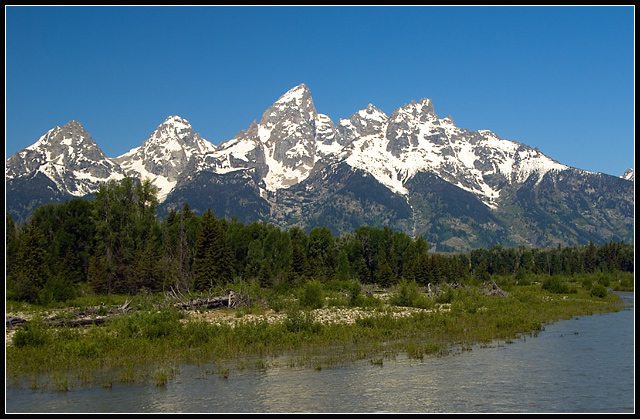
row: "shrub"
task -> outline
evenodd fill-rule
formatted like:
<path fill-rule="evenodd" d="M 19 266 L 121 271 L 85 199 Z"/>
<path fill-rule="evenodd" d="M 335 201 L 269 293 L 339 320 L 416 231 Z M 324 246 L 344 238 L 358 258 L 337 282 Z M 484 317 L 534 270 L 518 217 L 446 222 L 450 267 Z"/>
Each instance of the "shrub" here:
<path fill-rule="evenodd" d="M 404 279 L 400 282 L 398 290 L 390 299 L 389 303 L 393 305 L 400 306 L 422 308 L 430 308 L 433 304 L 430 299 L 419 291 L 417 283 L 414 281 L 408 282 Z"/>
<path fill-rule="evenodd" d="M 289 299 L 278 293 L 272 292 L 267 295 L 267 304 L 269 308 L 276 312 L 279 312 L 284 310 L 290 302 L 289 303 Z"/>
<path fill-rule="evenodd" d="M 287 312 L 284 324 L 287 330 L 295 333 L 305 331 L 315 333 L 320 331 L 321 327 L 320 323 L 316 322 L 313 314 L 309 311 L 293 309 Z"/>
<path fill-rule="evenodd" d="M 154 339 L 171 335 L 181 327 L 180 319 L 182 315 L 177 310 L 169 309 L 158 312 L 138 312 L 128 316 L 116 320 L 116 329 L 119 336 L 128 337 L 142 336 L 148 339 Z"/>
<path fill-rule="evenodd" d="M 386 304 L 383 300 L 372 295 L 365 293 L 359 293 L 356 297 L 352 304 L 354 306 L 363 308 L 378 309 L 382 308 Z"/>
<path fill-rule="evenodd" d="M 607 287 L 611 284 L 610 275 L 605 274 L 602 272 L 600 272 L 597 276 L 597 283 L 605 287 Z"/>
<path fill-rule="evenodd" d="M 414 303 L 417 299 L 419 294 L 418 286 L 415 281 L 408 282 L 404 279 L 400 282 L 398 290 L 391 298 L 390 303 L 397 306 L 401 306 L 412 307 Z"/>
<path fill-rule="evenodd" d="M 208 343 L 216 335 L 218 328 L 210 324 L 203 321 L 188 321 L 181 330 L 181 334 L 183 339 L 184 344 L 190 347 Z"/>
<path fill-rule="evenodd" d="M 349 305 L 353 307 L 357 305 L 362 288 L 360 284 L 359 283 L 354 281 L 355 282 L 350 282 L 347 291 L 349 298 Z"/>
<path fill-rule="evenodd" d="M 40 304 L 44 305 L 53 302 L 69 301 L 77 297 L 77 286 L 60 275 L 56 275 L 49 278 L 45 284 L 43 289 L 40 290 L 38 299 Z"/>
<path fill-rule="evenodd" d="M 440 304 L 447 304 L 452 302 L 454 296 L 453 291 L 451 288 L 447 288 L 445 291 L 441 292 L 435 297 L 435 301 Z"/>
<path fill-rule="evenodd" d="M 595 284 L 591 289 L 590 295 L 593 297 L 598 297 L 602 298 L 606 297 L 607 293 L 607 288 L 603 285 L 599 284 Z"/>
<path fill-rule="evenodd" d="M 562 293 L 569 293 L 570 291 L 569 287 L 557 276 L 554 275 L 544 280 L 542 284 L 542 289 L 550 292 L 551 293 L 561 294 Z"/>
<path fill-rule="evenodd" d="M 315 280 L 313 280 L 306 283 L 303 287 L 299 297 L 299 302 L 301 307 L 312 309 L 321 308 L 324 306 L 324 296 L 322 284 Z"/>
<path fill-rule="evenodd" d="M 24 324 L 21 328 L 16 331 L 12 339 L 13 343 L 16 347 L 20 347 L 31 346 L 35 347 L 45 345 L 49 339 L 48 331 L 45 325 L 44 325 L 39 322 L 30 322 Z"/>

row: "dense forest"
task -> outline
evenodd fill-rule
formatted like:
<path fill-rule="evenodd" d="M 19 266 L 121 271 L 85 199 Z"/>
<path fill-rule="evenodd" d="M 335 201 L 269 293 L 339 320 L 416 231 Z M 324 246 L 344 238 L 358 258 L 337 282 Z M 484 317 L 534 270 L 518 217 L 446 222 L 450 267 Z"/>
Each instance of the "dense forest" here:
<path fill-rule="evenodd" d="M 187 205 L 162 219 L 157 216 L 157 200 L 155 188 L 150 182 L 125 179 L 103 185 L 92 200 L 74 199 L 62 204 L 47 204 L 36 209 L 28 222 L 18 225 L 6 214 L 6 290 L 8 299 L 41 303 L 69 300 L 82 292 L 101 294 L 136 293 L 143 289 L 153 292 L 172 289 L 182 292 L 207 292 L 238 279 L 257 283 L 262 287 L 297 286 L 311 280 L 325 282 L 331 280 L 352 281 L 384 287 L 394 286 L 404 279 L 422 285 L 465 280 L 471 276 L 485 281 L 492 275 L 511 275 L 522 278 L 528 274 L 567 275 L 605 271 L 633 272 L 633 245 L 614 242 L 598 245 L 542 249 L 493 247 L 489 249 L 476 249 L 464 254 L 428 253 L 428 243 L 421 237 L 414 237 L 386 228 L 360 227 L 351 234 L 335 237 L 327 227 L 316 227 L 307 232 L 297 226 L 285 231 L 263 221 L 246 225 L 234 219 L 217 218 L 210 209 L 201 216 L 195 215 Z"/>

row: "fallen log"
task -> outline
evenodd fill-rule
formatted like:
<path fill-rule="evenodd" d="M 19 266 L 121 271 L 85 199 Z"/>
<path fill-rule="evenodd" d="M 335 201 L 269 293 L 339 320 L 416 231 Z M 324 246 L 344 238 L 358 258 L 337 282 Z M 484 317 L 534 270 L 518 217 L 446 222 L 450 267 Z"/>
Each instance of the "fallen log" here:
<path fill-rule="evenodd" d="M 234 308 L 245 305 L 249 305 L 251 303 L 251 299 L 232 290 L 227 290 L 219 296 L 215 297 L 202 297 L 186 301 L 174 303 L 174 307 L 188 310 L 201 309 L 212 309 L 224 307 Z"/>
<path fill-rule="evenodd" d="M 47 323 L 51 326 L 58 327 L 75 327 L 95 325 L 99 325 L 104 323 L 108 319 L 104 317 L 99 317 L 95 318 L 87 318 L 67 320 L 63 320 L 51 322 Z"/>
<path fill-rule="evenodd" d="M 457 280 L 453 280 L 455 281 L 451 284 L 451 288 L 454 289 L 460 288 L 461 289 L 468 289 L 469 287 L 462 283 L 458 283 L 458 281 Z"/>
<path fill-rule="evenodd" d="M 28 321 L 19 317 L 11 316 L 7 318 L 6 319 L 6 328 L 8 329 L 12 329 L 17 327 L 20 326 L 26 322 Z"/>
<path fill-rule="evenodd" d="M 492 281 L 491 283 L 487 283 L 483 284 L 482 288 L 484 292 L 485 296 L 490 297 L 505 298 L 509 296 L 509 294 L 503 290 L 499 287 L 498 287 L 496 283 Z"/>
<path fill-rule="evenodd" d="M 43 320 L 45 324 L 52 327 L 74 327 L 94 325 L 100 325 L 104 323 L 109 319 L 117 316 L 123 313 L 132 311 L 133 309 L 129 307 L 132 300 L 127 299 L 122 306 L 105 310 L 102 308 L 89 308 L 82 311 L 69 313 L 65 316 L 54 315 Z M 28 320 L 13 316 L 9 316 L 6 320 L 6 329 L 14 329 L 24 325 Z M 76 318 L 68 319 L 69 315 Z"/>

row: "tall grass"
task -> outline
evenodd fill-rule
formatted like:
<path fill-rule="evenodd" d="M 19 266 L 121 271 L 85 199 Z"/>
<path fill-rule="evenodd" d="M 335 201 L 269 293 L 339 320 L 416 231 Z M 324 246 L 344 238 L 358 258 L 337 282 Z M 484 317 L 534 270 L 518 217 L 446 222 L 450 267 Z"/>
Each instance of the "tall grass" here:
<path fill-rule="evenodd" d="M 382 360 L 388 354 L 403 352 L 416 359 L 431 355 L 441 356 L 456 348 L 467 348 L 475 344 L 487 345 L 496 340 L 509 341 L 525 334 L 537 334 L 545 325 L 564 318 L 621 309 L 620 300 L 612 293 L 601 294 L 591 292 L 600 279 L 596 277 L 585 287 L 583 278 L 574 278 L 567 286 L 570 293 L 561 293 L 563 286 L 549 291 L 533 278 L 530 285 L 517 285 L 514 278 L 498 278 L 501 287 L 510 293 L 508 298 L 491 298 L 484 295 L 479 287 L 460 289 L 447 289 L 438 296 L 430 297 L 419 291 L 415 283 L 402 282 L 389 299 L 392 306 L 362 292 L 345 292 L 344 288 L 324 288 L 322 283 L 314 283 L 298 290 L 291 290 L 292 295 L 270 296 L 271 301 L 280 302 L 284 308 L 284 321 L 273 324 L 263 321 L 237 323 L 236 327 L 187 319 L 182 311 L 170 308 L 158 311 L 155 296 L 146 296 L 136 302 L 138 310 L 107 322 L 103 325 L 84 328 L 50 328 L 37 318 L 16 331 L 6 351 L 6 371 L 8 381 L 29 377 L 40 386 L 42 381 L 36 377 L 43 372 L 56 380 L 51 385 L 66 389 L 73 382 L 110 386 L 113 381 L 134 381 L 152 379 L 156 385 L 165 385 L 172 375 L 165 373 L 176 365 L 190 363 L 216 363 L 251 356 L 273 356 L 293 350 L 303 359 L 311 359 L 308 354 L 331 350 L 333 355 L 330 360 L 306 362 L 315 368 L 323 366 L 322 362 L 333 363 L 365 358 Z M 320 324 L 313 319 L 312 309 L 323 305 L 328 300 L 349 307 L 355 304 L 370 311 L 371 316 L 356 319 L 354 324 Z M 394 306 L 425 308 L 408 317 L 394 317 Z M 113 297 L 111 304 L 121 305 L 124 299 Z M 305 303 L 285 303 L 297 296 Z M 447 311 L 434 310 L 443 304 L 451 309 Z M 344 352 L 335 352 L 337 347 L 344 348 Z M 77 379 L 65 380 L 66 376 Z"/>

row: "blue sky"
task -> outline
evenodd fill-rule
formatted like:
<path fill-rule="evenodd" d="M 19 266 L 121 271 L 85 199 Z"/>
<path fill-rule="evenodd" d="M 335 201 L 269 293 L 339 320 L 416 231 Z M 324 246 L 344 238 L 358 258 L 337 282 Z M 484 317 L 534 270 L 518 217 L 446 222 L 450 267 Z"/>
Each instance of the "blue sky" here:
<path fill-rule="evenodd" d="M 33 7 L 5 6 L 6 157 L 34 143 L 46 131 L 74 119 L 80 121 L 108 157 L 116 157 L 142 144 L 169 115 L 178 115 L 190 121 L 195 131 L 216 145 L 229 139 L 256 119 L 287 90 L 303 82 L 309 87 L 317 110 L 337 122 L 372 103 L 388 115 L 403 104 L 429 97 L 439 117 L 451 116 L 458 127 L 472 130 L 489 129 L 502 138 L 522 142 L 569 166 L 618 176 L 634 164 L 634 10 L 633 6 L 556 7 L 375 7 L 284 7 L 90 7 Z"/>

